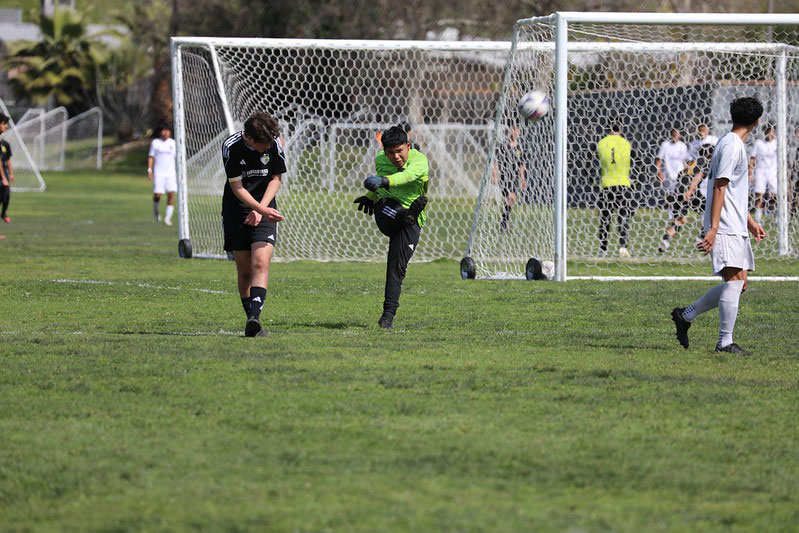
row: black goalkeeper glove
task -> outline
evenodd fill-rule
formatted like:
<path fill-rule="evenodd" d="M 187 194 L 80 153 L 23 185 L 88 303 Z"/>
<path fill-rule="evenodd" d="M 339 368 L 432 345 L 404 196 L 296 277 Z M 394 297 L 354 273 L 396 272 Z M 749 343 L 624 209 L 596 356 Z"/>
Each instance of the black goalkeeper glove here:
<path fill-rule="evenodd" d="M 387 177 L 375 176 L 368 176 L 363 183 L 364 187 L 373 192 L 380 188 L 389 188 L 389 180 Z"/>
<path fill-rule="evenodd" d="M 361 211 L 370 216 L 374 214 L 374 204 L 375 202 L 366 196 L 360 196 L 353 201 L 359 205 L 357 210 Z"/>

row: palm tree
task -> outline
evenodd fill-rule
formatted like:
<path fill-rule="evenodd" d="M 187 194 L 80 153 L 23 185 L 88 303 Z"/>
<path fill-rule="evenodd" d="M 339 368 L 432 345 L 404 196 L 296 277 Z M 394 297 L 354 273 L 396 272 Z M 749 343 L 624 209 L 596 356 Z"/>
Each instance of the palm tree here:
<path fill-rule="evenodd" d="M 95 36 L 91 37 L 87 36 L 85 23 L 79 15 L 71 10 L 57 9 L 52 18 L 42 15 L 39 24 L 43 39 L 37 43 L 23 42 L 13 49 L 4 66 L 9 73 L 9 82 L 20 97 L 29 98 L 41 105 L 52 99 L 56 104 L 78 109 L 87 103 L 94 88 L 96 67 L 100 60 L 100 55 L 103 48 Z"/>

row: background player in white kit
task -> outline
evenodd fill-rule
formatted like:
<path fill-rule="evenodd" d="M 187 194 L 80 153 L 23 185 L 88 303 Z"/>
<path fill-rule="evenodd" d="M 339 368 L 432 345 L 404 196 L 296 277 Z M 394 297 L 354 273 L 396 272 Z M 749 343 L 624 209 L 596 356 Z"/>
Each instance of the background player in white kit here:
<path fill-rule="evenodd" d="M 777 191 L 777 144 L 775 131 L 773 127 L 767 126 L 765 130 L 765 140 L 757 139 L 754 143 L 750 159 L 749 173 L 750 183 L 754 184 L 755 202 L 755 220 L 758 224 L 762 223 L 763 208 L 768 208 L 768 203 L 775 195 Z"/>
<path fill-rule="evenodd" d="M 671 207 L 675 200 L 674 195 L 680 172 L 685 168 L 685 162 L 688 158 L 688 147 L 681 139 L 681 134 L 677 128 L 670 129 L 670 138 L 661 144 L 655 160 L 655 164 L 658 178 L 663 187 L 665 193 L 668 216 L 669 220 L 673 220 L 673 209 Z"/>
<path fill-rule="evenodd" d="M 752 129 L 758 124 L 763 108 L 759 100 L 751 96 L 734 100 L 729 107 L 733 126 L 732 131 L 723 136 L 717 144 L 711 161 L 704 221 L 704 237 L 697 247 L 706 254 L 710 252 L 714 274 L 721 275 L 725 282 L 712 288 L 687 308 L 674 308 L 671 313 L 672 319 L 675 323 L 677 339 L 684 348 L 690 347 L 687 332 L 693 320 L 700 314 L 718 306 L 720 319 L 719 338 L 715 350 L 735 354 L 752 355 L 733 342 L 733 331 L 738 312 L 738 305 L 741 293 L 747 289 L 748 271 L 754 270 L 754 259 L 747 230 L 752 233 L 757 243 L 765 237 L 764 229 L 749 215 L 748 160 L 744 143 Z"/>
<path fill-rule="evenodd" d="M 148 157 L 148 179 L 153 182 L 153 212 L 156 222 L 161 220 L 159 206 L 161 195 L 167 194 L 167 205 L 164 218 L 164 224 L 172 226 L 171 220 L 174 210 L 174 198 L 177 187 L 176 170 L 176 143 L 171 137 L 171 130 L 169 126 L 160 126 L 159 137 L 151 141 Z"/>

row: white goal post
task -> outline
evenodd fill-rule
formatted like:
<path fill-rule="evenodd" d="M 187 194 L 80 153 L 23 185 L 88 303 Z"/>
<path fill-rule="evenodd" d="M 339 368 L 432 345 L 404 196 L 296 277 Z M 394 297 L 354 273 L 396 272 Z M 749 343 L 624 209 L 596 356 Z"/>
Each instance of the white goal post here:
<path fill-rule="evenodd" d="M 34 159 L 24 139 L 20 134 L 17 124 L 11 119 L 9 119 L 9 128 L 2 138 L 10 144 L 12 155 L 12 161 L 15 183 L 11 185 L 14 192 L 43 192 L 46 188 L 46 184 Z M 4 102 L 0 98 L 0 111 L 10 118 L 10 114 Z"/>
<path fill-rule="evenodd" d="M 221 142 L 230 134 L 241 129 L 248 116 L 256 110 L 265 110 L 279 119 L 289 167 L 277 197 L 278 208 L 287 218 L 281 225 L 274 257 L 279 260 L 384 261 L 387 244 L 372 220 L 359 212 L 352 200 L 365 193 L 361 181 L 374 171 L 374 157 L 380 148 L 377 133 L 400 122 L 412 125 L 412 140 L 431 161 L 427 226 L 413 260 L 460 258 L 465 247 L 485 164 L 509 42 L 462 42 L 203 38 L 182 37 L 171 40 L 174 101 L 174 129 L 178 150 L 178 205 L 181 255 L 222 258 L 221 197 L 225 180 L 221 157 Z"/>
<path fill-rule="evenodd" d="M 660 145 L 676 127 L 689 147 L 702 123 L 718 138 L 729 130 L 729 101 L 742 96 L 756 96 L 764 103 L 765 113 L 746 145 L 763 138 L 766 124 L 774 127 L 777 135 L 777 190 L 774 200 L 764 206 L 767 240 L 754 244 L 758 275 L 791 280 L 799 273 L 799 197 L 799 15 L 624 13 L 562 13 L 517 21 L 504 76 L 492 138 L 466 252 L 469 278 L 531 278 L 530 260 L 553 262 L 555 280 L 583 278 L 628 279 L 705 278 L 709 272 L 708 260 L 692 247 L 701 227 L 704 199 L 698 191 L 674 237 L 667 238 L 671 207 L 655 167 Z M 595 144 L 617 123 L 633 148 L 631 181 L 626 216 L 617 222 L 618 208 L 612 211 L 609 226 L 599 223 L 600 174 Z M 492 178 L 496 165 L 503 165 L 510 137 L 518 137 L 528 178 L 512 207 Z M 533 89 L 549 93 L 553 110 L 538 122 L 526 122 L 515 109 L 518 98 Z M 608 247 L 602 249 L 600 226 L 606 228 Z M 500 225 L 504 210 L 511 212 L 506 227 Z"/>

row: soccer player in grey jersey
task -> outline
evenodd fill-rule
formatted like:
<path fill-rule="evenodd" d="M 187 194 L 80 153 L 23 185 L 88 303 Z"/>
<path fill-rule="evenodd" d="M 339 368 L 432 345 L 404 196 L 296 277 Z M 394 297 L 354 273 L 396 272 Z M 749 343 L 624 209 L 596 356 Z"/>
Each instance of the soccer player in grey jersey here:
<path fill-rule="evenodd" d="M 688 330 L 693 320 L 700 314 L 718 306 L 720 319 L 719 338 L 715 351 L 751 356 L 749 351 L 743 349 L 733 342 L 733 330 L 737 318 L 739 299 L 748 286 L 748 271 L 754 270 L 754 260 L 748 232 L 751 232 L 756 243 L 765 238 L 765 230 L 749 215 L 748 158 L 744 143 L 763 113 L 763 106 L 755 97 L 745 97 L 734 100 L 729 107 L 733 125 L 732 130 L 720 139 L 716 146 L 710 165 L 707 197 L 704 218 L 704 236 L 697 246 L 705 254 L 710 253 L 714 274 L 721 276 L 725 282 L 714 287 L 687 308 L 676 308 L 671 311 L 672 319 L 675 323 L 677 339 L 684 348 L 689 348 Z"/>

